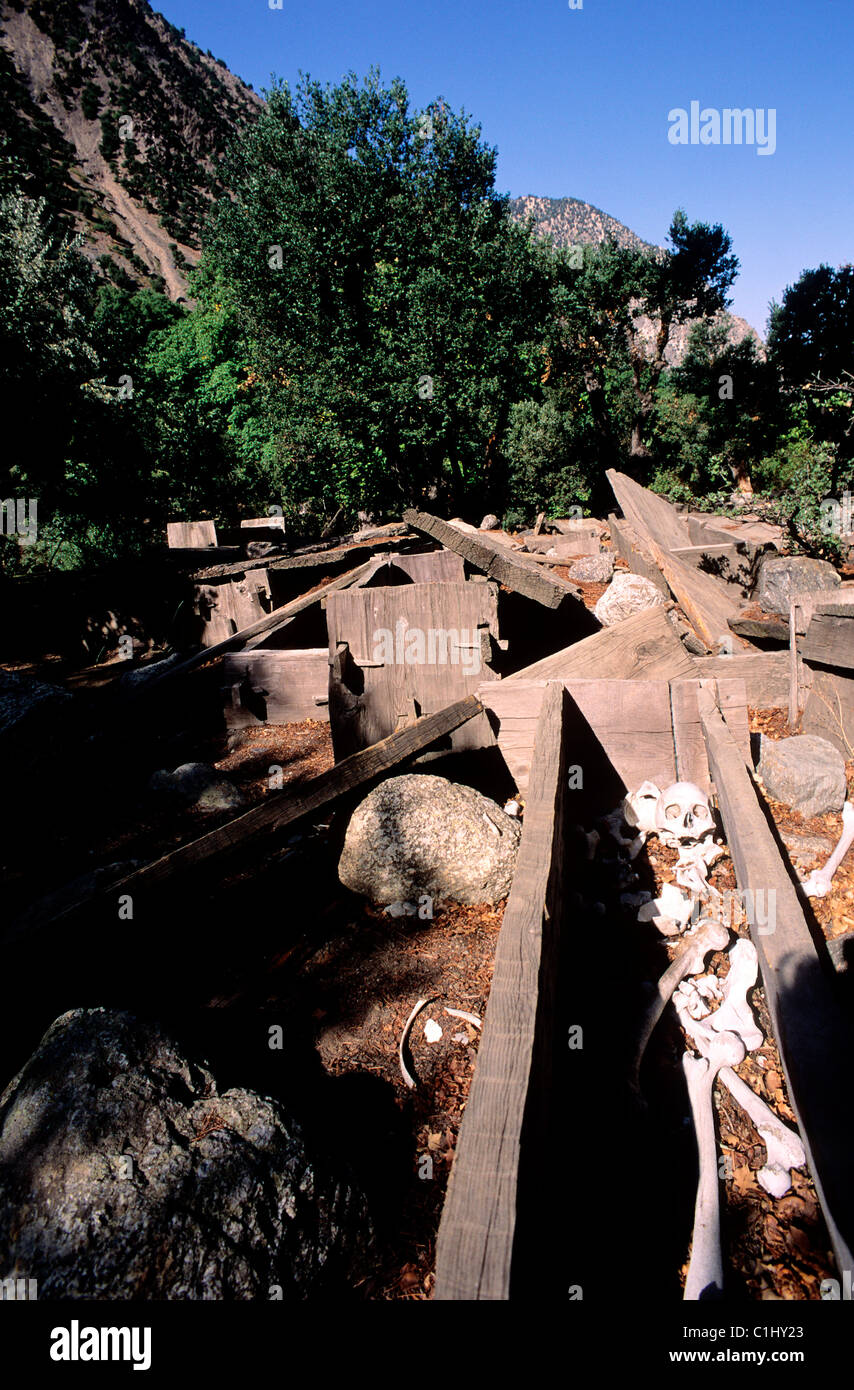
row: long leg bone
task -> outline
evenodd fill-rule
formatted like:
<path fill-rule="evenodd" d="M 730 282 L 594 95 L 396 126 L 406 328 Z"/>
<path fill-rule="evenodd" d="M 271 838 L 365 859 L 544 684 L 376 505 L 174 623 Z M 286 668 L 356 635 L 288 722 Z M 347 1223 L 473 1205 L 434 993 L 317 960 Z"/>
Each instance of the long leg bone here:
<path fill-rule="evenodd" d="M 729 932 L 721 923 L 710 921 L 703 921 L 661 977 L 657 985 L 656 994 L 643 1021 L 631 1074 L 633 1090 L 638 1090 L 640 1066 L 650 1037 L 667 1003 L 682 980 L 703 970 L 705 957 L 712 951 L 725 949 L 729 939 Z"/>
<path fill-rule="evenodd" d="M 695 1204 L 692 1246 L 683 1299 L 689 1301 L 720 1297 L 723 1290 L 723 1270 L 720 1237 L 719 1183 L 718 1160 L 712 1095 L 715 1077 L 721 1068 L 738 1064 L 745 1056 L 744 1044 L 735 1033 L 711 1033 L 702 1056 L 696 1057 L 686 1052 L 682 1058 L 695 1128 L 699 1163 L 699 1179 Z"/>
<path fill-rule="evenodd" d="M 782 1122 L 774 1113 L 730 1067 L 723 1067 L 719 1076 L 736 1101 L 749 1116 L 766 1147 L 767 1155 L 765 1166 L 757 1173 L 757 1179 L 766 1192 L 775 1197 L 784 1196 L 791 1188 L 790 1169 L 802 1167 L 806 1161 L 805 1151 L 798 1135 Z"/>
<path fill-rule="evenodd" d="M 810 897 L 824 897 L 831 891 L 832 879 L 854 840 L 854 805 L 849 801 L 845 801 L 842 814 L 843 828 L 839 842 L 824 866 L 820 869 L 814 870 L 803 884 L 804 893 Z"/>

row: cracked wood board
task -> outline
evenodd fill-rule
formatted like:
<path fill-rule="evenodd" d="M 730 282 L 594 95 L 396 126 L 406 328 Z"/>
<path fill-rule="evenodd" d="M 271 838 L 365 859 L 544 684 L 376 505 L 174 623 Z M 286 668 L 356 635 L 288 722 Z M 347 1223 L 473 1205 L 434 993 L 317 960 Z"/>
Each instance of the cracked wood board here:
<path fill-rule="evenodd" d="M 671 679 L 696 677 L 694 660 L 685 650 L 662 609 L 650 608 L 581 640 L 506 677 L 503 684 L 518 681 L 582 678 L 593 675 L 602 679 Z"/>
<path fill-rule="evenodd" d="M 542 1268 L 542 1230 L 550 1215 L 550 1199 L 559 1178 L 557 1137 L 564 1129 L 555 1112 L 554 1066 L 557 1047 L 557 977 L 564 907 L 567 722 L 570 701 L 559 682 L 549 685 L 536 730 L 536 754 L 513 882 L 498 939 L 493 976 L 474 1075 L 457 1144 L 437 1240 L 435 1300 L 444 1301 L 506 1301 L 516 1294 L 524 1297 Z"/>

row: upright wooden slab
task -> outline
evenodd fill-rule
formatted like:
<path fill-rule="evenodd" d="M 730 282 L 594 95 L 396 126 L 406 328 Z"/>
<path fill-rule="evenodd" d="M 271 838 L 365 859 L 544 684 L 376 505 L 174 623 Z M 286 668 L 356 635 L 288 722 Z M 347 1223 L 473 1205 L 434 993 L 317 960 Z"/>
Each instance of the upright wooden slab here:
<path fill-rule="evenodd" d="M 808 693 L 801 723 L 801 731 L 823 737 L 834 745 L 846 760 L 854 757 L 854 677 L 841 672 L 815 668 L 812 672 L 812 683 Z"/>
<path fill-rule="evenodd" d="M 617 519 L 612 513 L 609 518 L 612 539 L 618 553 L 628 566 L 631 572 L 647 579 L 666 597 L 670 597 L 670 591 L 651 549 L 648 541 L 642 539 L 628 521 Z"/>
<path fill-rule="evenodd" d="M 647 536 L 664 550 L 688 546 L 692 543 L 687 523 L 669 502 L 616 470 L 610 469 L 606 474 L 616 498 L 626 518 L 642 538 Z"/>
<path fill-rule="evenodd" d="M 695 678 L 694 660 L 685 650 L 661 607 L 645 610 L 611 627 L 606 628 L 507 677 L 505 682 L 596 677 L 603 679 L 660 679 Z"/>
<path fill-rule="evenodd" d="M 215 523 L 209 520 L 191 522 L 167 522 L 167 546 L 171 549 L 188 549 L 216 547 L 217 543 Z"/>
<path fill-rule="evenodd" d="M 828 601 L 821 603 L 812 614 L 800 645 L 801 654 L 806 660 L 854 673 L 854 595 L 848 595 L 832 603 Z"/>
<path fill-rule="evenodd" d="M 563 681 L 573 699 L 569 744 L 570 762 L 581 767 L 586 796 L 575 799 L 597 814 L 611 809 L 625 793 L 648 779 L 663 787 L 678 780 L 690 780 L 708 788 L 709 772 L 698 705 L 699 681 L 597 680 L 571 677 Z M 534 749 L 534 738 L 546 681 L 506 681 L 480 686 L 478 696 L 491 714 L 497 743 L 520 792 L 526 790 Z M 746 696 L 743 681 L 722 678 L 718 683 L 720 701 L 743 756 L 749 759 L 750 745 Z"/>
<path fill-rule="evenodd" d="M 846 1061 L 854 1055 L 854 1033 L 817 951 L 796 889 L 785 867 L 742 755 L 708 693 L 700 698 L 710 765 L 740 891 L 755 896 L 750 931 L 759 956 L 765 992 L 793 1106 L 840 1270 L 854 1270 L 854 1184 L 850 1181 L 854 1159 L 854 1081 Z"/>
<path fill-rule="evenodd" d="M 462 582 L 466 579 L 463 558 L 450 551 L 442 549 L 418 554 L 388 554 L 375 557 L 371 562 L 370 568 L 364 577 L 358 581 L 357 587 L 370 587 L 380 585 L 384 582 L 397 583 L 401 576 L 405 576 L 414 583 L 443 582 Z"/>
<path fill-rule="evenodd" d="M 427 513 L 409 510 L 404 513 L 404 521 L 415 530 L 438 541 L 448 549 L 456 553 L 473 566 L 507 587 L 549 608 L 557 609 L 566 603 L 580 602 L 578 589 L 569 583 L 542 570 L 513 552 L 488 540 L 488 533 L 466 533 Z"/>
<path fill-rule="evenodd" d="M 557 1130 L 559 1104 L 552 1079 L 556 1039 L 557 972 L 563 914 L 564 820 L 567 791 L 565 728 L 568 699 L 560 684 L 549 685 L 536 733 L 536 752 L 517 863 L 497 945 L 493 977 L 475 1071 L 460 1132 L 438 1234 L 435 1298 L 440 1301 L 506 1301 L 537 1275 L 524 1264 L 525 1241 L 520 1241 L 519 1217 L 524 1209 L 541 1241 L 554 1181 L 548 1136 Z"/>
<path fill-rule="evenodd" d="M 787 652 L 757 652 L 750 653 L 734 653 L 730 655 L 695 657 L 696 675 L 702 679 L 737 678 L 744 682 L 748 705 L 756 709 L 783 708 L 787 706 L 789 697 L 789 657 Z M 806 679 L 801 673 L 801 683 Z"/>
<path fill-rule="evenodd" d="M 227 729 L 235 730 L 267 724 L 284 724 L 311 719 L 328 722 L 329 658 L 327 648 L 297 650 L 255 650 L 227 654 L 222 663 L 223 684 L 230 690 L 225 710 Z"/>
<path fill-rule="evenodd" d="M 326 608 L 330 648 L 330 724 L 337 759 L 384 738 L 404 722 L 440 709 L 477 689 L 483 680 L 499 679 L 491 667 L 494 643 L 499 639 L 496 585 L 486 583 L 448 582 L 347 590 L 330 596 Z M 453 742 L 455 748 L 489 746 L 493 741 L 485 719 L 462 727 Z"/>

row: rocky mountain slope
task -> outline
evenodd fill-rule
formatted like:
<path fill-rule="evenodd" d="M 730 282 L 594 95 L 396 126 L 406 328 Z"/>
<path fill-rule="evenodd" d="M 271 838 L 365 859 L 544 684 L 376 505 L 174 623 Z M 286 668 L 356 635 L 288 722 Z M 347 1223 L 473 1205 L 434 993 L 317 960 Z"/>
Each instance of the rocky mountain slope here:
<path fill-rule="evenodd" d="M 0 7 L 0 91 L 6 147 L 26 173 L 26 191 L 45 195 L 67 226 L 86 235 L 86 251 L 117 284 L 146 283 L 164 289 L 174 300 L 186 294 L 185 267 L 196 262 L 205 208 L 218 189 L 211 170 L 238 126 L 257 112 L 261 100 L 210 53 L 203 53 L 143 0 L 2 0 Z"/>
<path fill-rule="evenodd" d="M 538 235 L 550 237 L 556 246 L 563 247 L 590 243 L 598 245 L 610 237 L 625 248 L 653 248 L 622 223 L 592 205 L 573 198 L 546 198 L 529 195 L 511 200 L 511 213 L 518 222 L 533 218 L 534 230 Z M 670 366 L 678 365 L 684 359 L 692 324 L 688 323 L 672 327 L 665 357 Z M 745 319 L 727 313 L 729 341 L 736 345 L 749 336 L 753 337 L 761 354 L 765 351 L 758 333 Z M 645 343 L 652 351 L 657 324 L 643 315 L 636 320 Z"/>
<path fill-rule="evenodd" d="M 31 196 L 44 196 L 67 229 L 84 234 L 84 249 L 119 286 L 152 285 L 177 300 L 187 295 L 186 270 L 198 261 L 202 225 L 210 200 L 222 191 L 214 172 L 219 155 L 242 124 L 257 115 L 262 100 L 209 52 L 204 53 L 143 0 L 0 0 L 0 130 L 0 155 L 12 156 Z M 519 221 L 532 217 L 536 231 L 563 246 L 615 238 L 621 246 L 649 246 L 618 220 L 579 199 L 526 196 L 511 201 L 511 212 Z M 673 330 L 667 360 L 677 363 L 684 356 L 690 324 Z M 732 318 L 733 341 L 755 332 L 744 320 Z"/>

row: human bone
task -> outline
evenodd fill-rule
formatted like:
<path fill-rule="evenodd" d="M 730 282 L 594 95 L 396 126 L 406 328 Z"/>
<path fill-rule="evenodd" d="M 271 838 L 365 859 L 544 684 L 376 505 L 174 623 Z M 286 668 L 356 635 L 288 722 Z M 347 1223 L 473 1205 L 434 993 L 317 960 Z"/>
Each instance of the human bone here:
<path fill-rule="evenodd" d="M 803 1167 L 806 1162 L 806 1153 L 799 1136 L 781 1121 L 760 1097 L 729 1067 L 723 1067 L 719 1077 L 727 1087 L 735 1100 L 749 1116 L 766 1147 L 766 1164 L 757 1174 L 757 1179 L 766 1192 L 775 1197 L 784 1196 L 791 1188 L 790 1169 Z"/>
<path fill-rule="evenodd" d="M 831 855 L 823 867 L 812 872 L 803 885 L 805 894 L 810 897 L 825 897 L 831 890 L 833 877 L 854 840 L 854 806 L 849 800 L 843 805 L 842 818 L 843 825 L 841 837 Z"/>
<path fill-rule="evenodd" d="M 703 920 L 687 939 L 685 945 L 661 977 L 656 988 L 656 994 L 650 1005 L 640 1030 L 639 1041 L 632 1070 L 633 1088 L 637 1090 L 640 1067 L 648 1041 L 668 1001 L 682 981 L 688 976 L 697 974 L 704 969 L 704 959 L 710 952 L 725 949 L 729 938 L 729 932 L 721 923 Z"/>
<path fill-rule="evenodd" d="M 665 844 L 677 846 L 684 842 L 700 841 L 713 830 L 715 825 L 707 794 L 695 784 L 688 782 L 677 782 L 662 791 L 656 806 L 655 817 L 656 830 Z"/>
<path fill-rule="evenodd" d="M 712 1094 L 715 1078 L 720 1069 L 737 1065 L 745 1056 L 744 1044 L 736 1034 L 728 1032 L 715 1033 L 710 1030 L 699 1057 L 685 1052 L 682 1059 L 696 1135 L 699 1164 L 699 1178 L 695 1204 L 692 1246 L 683 1299 L 688 1302 L 721 1295 L 723 1288 L 723 1271 L 720 1235 L 719 1184 L 718 1160 Z"/>

